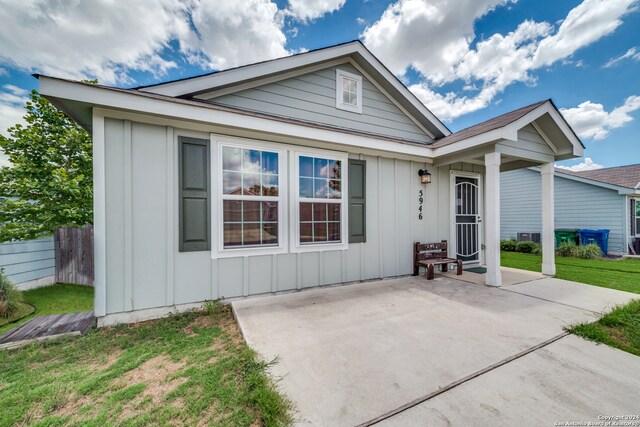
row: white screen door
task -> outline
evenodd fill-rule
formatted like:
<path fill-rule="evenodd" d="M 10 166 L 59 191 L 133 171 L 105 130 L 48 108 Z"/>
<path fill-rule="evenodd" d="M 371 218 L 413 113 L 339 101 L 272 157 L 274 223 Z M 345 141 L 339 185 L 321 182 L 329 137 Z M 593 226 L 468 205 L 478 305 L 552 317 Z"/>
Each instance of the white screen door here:
<path fill-rule="evenodd" d="M 478 262 L 480 253 L 479 234 L 479 225 L 480 221 L 479 210 L 479 179 L 470 177 L 456 176 L 455 181 L 454 195 L 455 199 L 455 218 L 456 258 L 466 262 Z"/>

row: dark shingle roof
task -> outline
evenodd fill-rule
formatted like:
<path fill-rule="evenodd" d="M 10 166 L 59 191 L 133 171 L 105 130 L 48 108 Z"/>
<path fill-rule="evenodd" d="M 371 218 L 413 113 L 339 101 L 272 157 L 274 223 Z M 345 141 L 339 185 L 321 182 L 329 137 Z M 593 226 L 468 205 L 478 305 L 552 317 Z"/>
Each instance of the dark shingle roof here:
<path fill-rule="evenodd" d="M 512 111 L 472 126 L 451 134 L 443 138 L 436 140 L 431 146 L 435 148 L 447 145 L 484 133 L 506 126 L 516 121 L 535 109 L 551 100 L 544 100 Z"/>
<path fill-rule="evenodd" d="M 559 172 L 597 181 L 620 186 L 634 189 L 640 182 L 640 164 L 633 164 L 635 165 L 630 165 L 607 168 L 576 172 L 563 169 L 555 169 Z"/>

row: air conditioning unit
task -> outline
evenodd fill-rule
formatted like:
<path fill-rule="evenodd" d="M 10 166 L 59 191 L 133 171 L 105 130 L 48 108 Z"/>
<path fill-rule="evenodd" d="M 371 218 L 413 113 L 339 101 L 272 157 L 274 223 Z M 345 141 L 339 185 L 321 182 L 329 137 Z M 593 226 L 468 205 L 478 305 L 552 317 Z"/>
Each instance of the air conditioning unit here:
<path fill-rule="evenodd" d="M 540 243 L 541 239 L 541 233 L 520 232 L 522 233 L 517 233 L 517 240 L 518 242 L 527 241 L 532 241 L 538 243 Z"/>

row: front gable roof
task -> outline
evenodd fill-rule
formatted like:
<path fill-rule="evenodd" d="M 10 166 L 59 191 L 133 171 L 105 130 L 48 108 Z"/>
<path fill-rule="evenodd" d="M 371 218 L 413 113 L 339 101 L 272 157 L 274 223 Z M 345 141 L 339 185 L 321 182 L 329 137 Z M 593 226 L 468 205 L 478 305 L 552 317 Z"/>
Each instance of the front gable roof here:
<path fill-rule="evenodd" d="M 364 73 L 374 82 L 401 108 L 411 117 L 416 120 L 435 138 L 443 138 L 451 133 L 447 127 L 391 72 L 358 40 L 347 43 L 294 55 L 194 77 L 172 81 L 154 85 L 135 88 L 137 91 L 188 99 L 205 99 L 242 90 L 307 72 L 315 67 L 326 67 L 339 63 L 350 62 Z"/>

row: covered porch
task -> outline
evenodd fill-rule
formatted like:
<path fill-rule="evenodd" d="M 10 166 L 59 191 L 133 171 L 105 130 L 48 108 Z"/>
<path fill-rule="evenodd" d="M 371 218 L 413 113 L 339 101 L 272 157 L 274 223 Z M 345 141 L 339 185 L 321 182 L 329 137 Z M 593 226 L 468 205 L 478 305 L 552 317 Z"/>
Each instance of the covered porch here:
<path fill-rule="evenodd" d="M 542 274 L 555 275 L 554 198 L 554 162 L 583 156 L 584 146 L 550 99 L 505 114 L 437 140 L 432 146 L 434 150 L 434 166 L 441 167 L 461 162 L 484 166 L 483 178 L 469 184 L 452 175 L 452 186 L 460 185 L 462 190 L 453 189 L 450 214 L 452 219 L 450 257 L 474 261 L 460 248 L 469 246 L 477 248 L 477 263 L 486 266 L 485 285 L 500 286 L 504 283 L 500 268 L 500 173 L 520 168 L 539 167 L 541 172 L 542 231 L 541 235 L 542 253 Z M 467 203 L 459 193 L 467 186 L 478 185 L 478 211 L 468 210 Z M 466 243 L 470 231 L 477 234 L 475 245 Z"/>

